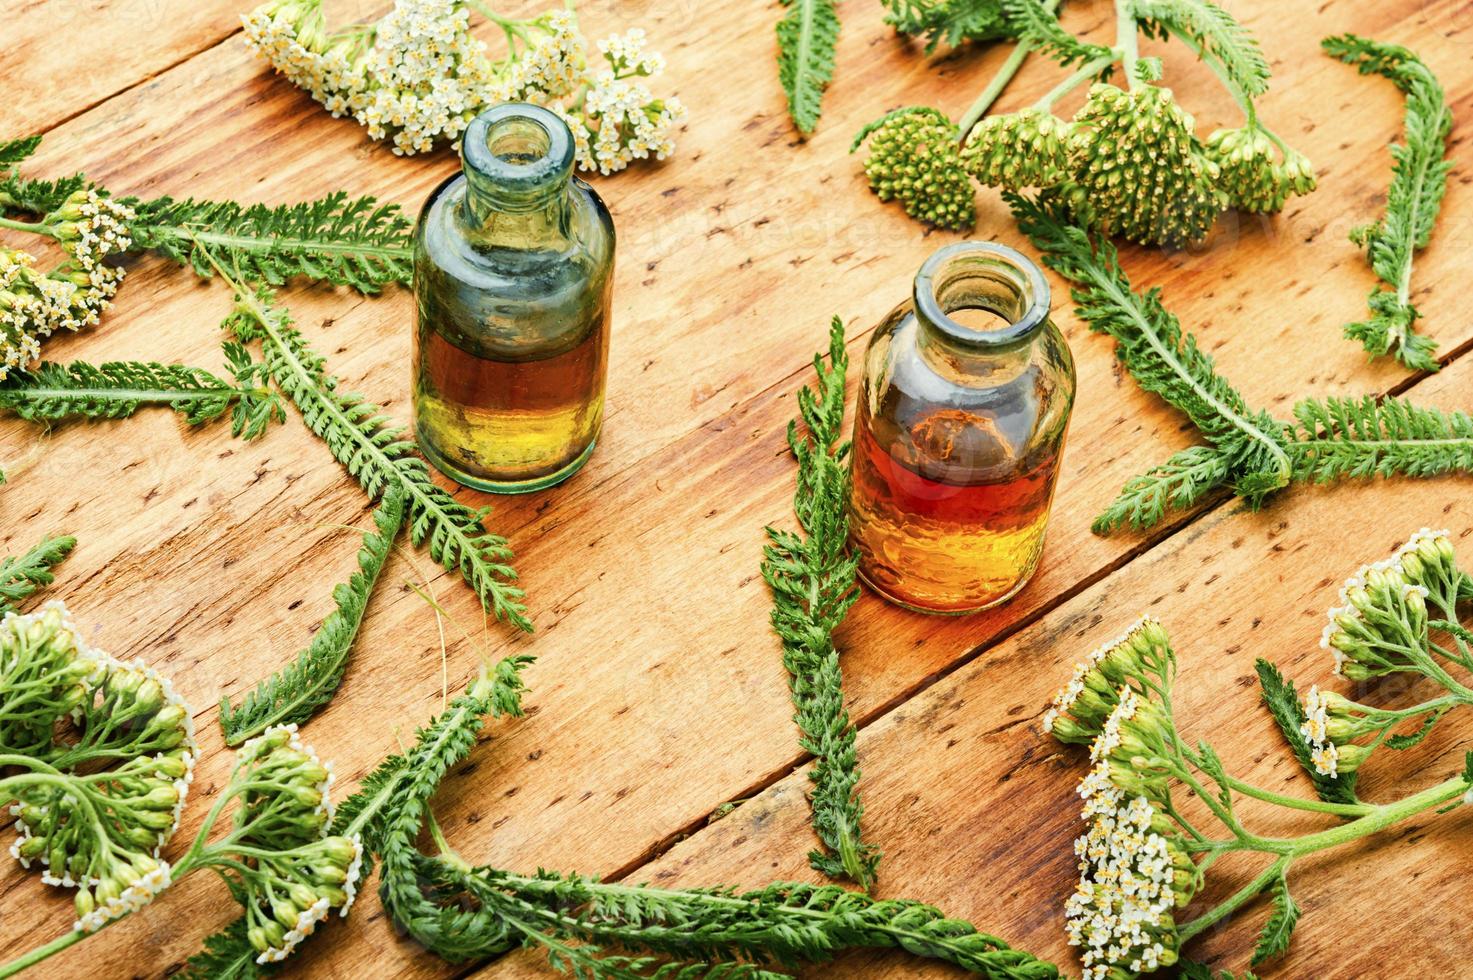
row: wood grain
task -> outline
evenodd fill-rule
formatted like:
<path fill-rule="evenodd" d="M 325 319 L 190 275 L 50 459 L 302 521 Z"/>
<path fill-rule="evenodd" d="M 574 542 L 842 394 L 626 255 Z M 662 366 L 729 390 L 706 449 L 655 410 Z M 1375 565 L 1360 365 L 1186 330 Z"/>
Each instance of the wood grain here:
<path fill-rule="evenodd" d="M 855 351 L 929 251 L 959 236 L 925 232 L 870 196 L 847 142 L 861 123 L 896 105 L 930 102 L 960 113 L 1003 52 L 967 53 L 927 62 L 888 32 L 870 4 L 846 3 L 839 69 L 818 135 L 798 143 L 787 124 L 770 59 L 776 6 L 645 2 L 584 4 L 580 17 L 591 36 L 640 22 L 670 61 L 667 83 L 693 111 L 675 159 L 598 182 L 621 233 L 608 424 L 598 454 L 571 483 L 537 495 L 494 502 L 492 523 L 512 538 L 540 632 L 524 641 L 493 627 L 480 645 L 536 653 L 528 720 L 507 726 L 448 781 L 436 806 L 459 849 L 481 861 L 689 881 L 808 876 L 801 764 L 757 565 L 763 524 L 789 522 L 792 473 L 781 435 L 830 314 L 844 316 Z M 1384 545 L 1436 517 L 1415 516 L 1467 486 L 1456 480 L 1294 492 L 1253 516 L 1228 503 L 1141 536 L 1091 537 L 1087 522 L 1127 479 L 1191 441 L 1184 422 L 1119 374 L 1107 342 L 1082 330 L 1058 287 L 1054 305 L 1080 365 L 1080 395 L 1043 571 L 1014 604 L 978 617 L 943 621 L 901 613 L 866 595 L 842 635 L 849 707 L 862 722 L 871 831 L 886 848 L 884 892 L 929 899 L 1064 962 L 1057 907 L 1069 877 L 1078 760 L 1045 748 L 1028 727 L 1063 667 L 1098 632 L 1147 604 L 1204 650 L 1220 616 L 1187 573 L 1205 562 L 1231 576 L 1237 617 L 1260 616 L 1269 645 L 1298 650 L 1314 616 L 1282 604 L 1371 554 L 1343 552 L 1346 515 L 1375 510 Z M 141 656 L 166 671 L 195 706 L 208 753 L 197 784 L 206 797 L 228 771 L 211 704 L 240 693 L 304 645 L 351 566 L 356 540 L 321 524 L 366 522 L 363 495 L 296 419 L 252 445 L 154 413 L 128 422 L 59 428 L 44 439 L 13 420 L 0 421 L 0 461 L 14 482 L 0 491 L 0 553 L 15 553 L 46 531 L 76 531 L 82 542 L 54 590 L 115 654 Z M 1238 11 L 1262 33 L 1277 74 L 1263 114 L 1319 165 L 1322 189 L 1274 220 L 1227 220 L 1208 246 L 1186 254 L 1130 249 L 1127 266 L 1139 285 L 1162 284 L 1168 303 L 1252 400 L 1282 413 L 1299 395 L 1390 391 L 1406 376 L 1338 338 L 1340 322 L 1360 316 L 1373 277 L 1343 234 L 1379 208 L 1401 113 L 1395 89 L 1319 56 L 1317 38 L 1347 28 L 1417 46 L 1443 77 L 1459 119 L 1473 110 L 1473 74 L 1459 4 L 1432 1 L 1409 12 L 1362 0 L 1297 15 L 1291 34 L 1268 4 Z M 397 159 L 275 77 L 234 36 L 197 53 L 155 31 L 139 43 L 178 53 L 92 91 L 54 90 L 35 119 L 54 120 L 34 172 L 83 169 L 119 192 L 289 201 L 341 187 L 416 205 L 456 165 L 450 155 Z M 305 732 L 348 782 L 361 776 L 464 681 L 478 653 L 452 629 L 443 664 L 432 615 L 403 583 L 427 575 L 454 619 L 480 634 L 474 597 L 419 555 L 391 560 L 341 695 Z M 214 367 L 228 295 L 154 259 L 141 259 L 102 329 L 52 342 L 49 358 L 164 357 Z M 348 385 L 405 415 L 411 302 L 402 291 L 374 300 L 304 286 L 281 295 Z M 154 907 L 47 965 L 58 971 L 147 976 L 167 973 L 233 913 L 219 884 L 192 880 Z M 1446 352 L 1473 342 L 1459 293 L 1470 203 L 1467 147 L 1459 142 L 1446 219 L 1418 268 L 1418 302 Z M 303 954 L 297 968 L 307 975 L 442 975 L 448 968 L 393 934 L 372 899 Z M 0 957 L 67 928 L 66 902 L 14 867 L 0 871 Z M 1253 716 L 1251 692 L 1238 688 L 1247 657 L 1216 656 L 1191 675 L 1202 708 Z M 1211 80 L 1178 49 L 1161 48 L 1174 89 L 1206 128 L 1231 119 Z M 1278 747 L 1255 727 L 1220 747 L 1237 762 L 1271 765 Z M 976 235 L 1023 245 L 994 194 L 981 195 Z M 1411 389 L 1469 408 L 1466 365 Z M 1259 574 L 1284 522 L 1306 549 L 1268 580 Z M 1025 104 L 1054 80 L 1042 64 L 1030 66 L 1001 107 Z M 1071 4 L 1069 18 L 1109 36 L 1107 3 Z M 1327 972 L 1336 953 L 1303 940 L 1290 963 Z M 33 44 L 6 70 L 45 76 L 55 68 Z M 970 732 L 965 763 L 944 762 L 950 723 Z M 698 830 L 723 801 L 760 794 L 710 830 Z M 853 971 L 912 971 L 909 961 L 862 961 Z M 1242 948 L 1243 931 L 1209 940 L 1212 951 Z M 58 5 L 40 5 L 17 20 L 37 27 Z M 1394 861 L 1366 863 L 1392 889 Z M 1347 918 L 1306 906 L 1327 930 Z M 490 966 L 492 973 L 524 969 L 516 957 Z M 1467 529 L 1469 516 L 1455 509 L 1442 522 Z"/>

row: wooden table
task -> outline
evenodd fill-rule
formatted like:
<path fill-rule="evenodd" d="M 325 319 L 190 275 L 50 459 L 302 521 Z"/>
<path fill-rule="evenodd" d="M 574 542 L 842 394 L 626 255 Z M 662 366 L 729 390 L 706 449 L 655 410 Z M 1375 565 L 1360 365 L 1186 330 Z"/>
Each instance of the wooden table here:
<path fill-rule="evenodd" d="M 874 3 L 846 2 L 838 71 L 817 136 L 800 142 L 788 124 L 772 60 L 777 3 L 704 4 L 689 0 L 591 0 L 581 12 L 590 37 L 640 23 L 671 62 L 666 83 L 691 107 L 675 159 L 596 181 L 620 227 L 616 320 L 606 437 L 586 470 L 558 489 L 495 502 L 491 525 L 511 537 L 538 630 L 528 639 L 493 626 L 480 647 L 536 653 L 526 720 L 492 725 L 492 738 L 446 780 L 435 810 L 464 855 L 519 870 L 547 866 L 669 886 L 810 879 L 805 774 L 758 565 L 764 524 L 789 524 L 794 471 L 781 435 L 832 313 L 844 317 L 856 352 L 929 252 L 959 236 L 927 232 L 871 196 L 847 144 L 860 124 L 899 104 L 935 104 L 958 115 L 1003 56 L 998 50 L 926 60 L 883 25 Z M 1095 538 L 1087 525 L 1125 480 L 1194 440 L 1185 421 L 1120 373 L 1109 341 L 1081 328 L 1056 281 L 1055 310 L 1078 359 L 1080 393 L 1042 572 L 1010 606 L 971 618 L 927 619 L 863 597 L 841 635 L 849 707 L 859 724 L 867 836 L 885 850 L 878 894 L 924 899 L 1074 970 L 1060 909 L 1074 882 L 1075 789 L 1086 759 L 1040 736 L 1036 720 L 1075 659 L 1146 610 L 1167 623 L 1183 656 L 1178 707 L 1189 737 L 1208 737 L 1243 777 L 1309 792 L 1257 699 L 1251 663 L 1267 655 L 1304 683 L 1331 679 L 1317 636 L 1340 579 L 1424 525 L 1450 526 L 1473 562 L 1473 481 L 1455 478 L 1293 489 L 1256 514 L 1221 496 L 1144 534 Z M 365 523 L 366 498 L 296 418 L 247 445 L 218 425 L 190 432 L 168 412 L 41 432 L 0 420 L 0 554 L 18 553 L 46 532 L 74 532 L 81 542 L 53 589 L 100 645 L 164 670 L 196 708 L 204 753 L 181 841 L 229 771 L 212 705 L 244 691 L 303 646 L 352 566 L 358 538 L 328 525 Z M 1209 246 L 1188 252 L 1126 251 L 1136 284 L 1154 285 L 1253 403 L 1283 414 L 1299 395 L 1407 391 L 1429 406 L 1473 408 L 1473 331 L 1466 286 L 1473 173 L 1460 127 L 1444 221 L 1417 270 L 1416 299 L 1450 366 L 1418 380 L 1339 337 L 1341 323 L 1361 316 L 1373 276 L 1344 233 L 1378 214 L 1402 117 L 1398 93 L 1318 54 L 1319 37 L 1348 30 L 1415 46 L 1443 78 L 1460 124 L 1473 119 L 1473 20 L 1461 0 L 1332 0 L 1297 10 L 1246 0 L 1233 6 L 1261 36 L 1276 73 L 1262 114 L 1316 162 L 1322 189 L 1270 220 L 1227 215 Z M 117 192 L 286 202 L 341 188 L 399 201 L 412 211 L 457 163 L 449 152 L 402 160 L 327 114 L 246 51 L 236 17 L 247 0 L 10 0 L 0 5 L 5 134 L 46 133 L 30 173 L 85 171 Z M 1266 976 L 1466 976 L 1473 827 L 1467 812 L 1423 820 L 1297 868 L 1295 894 L 1305 911 L 1291 956 Z M 351 785 L 458 690 L 481 654 L 453 630 L 443 660 L 431 611 L 404 583 L 428 573 L 442 604 L 479 635 L 476 599 L 419 553 L 390 560 L 340 695 L 303 733 Z M 48 345 L 50 359 L 156 358 L 217 367 L 226 290 L 150 257 L 134 262 L 117 306 L 98 329 Z M 303 285 L 282 297 L 348 385 L 406 416 L 411 300 L 402 289 L 375 300 Z M 44 965 L 39 976 L 164 976 L 236 912 L 220 882 L 195 875 L 148 909 Z M 336 921 L 292 962 L 309 976 L 545 976 L 540 955 L 452 969 L 397 935 L 369 894 L 345 925 Z M 7 862 L 0 873 L 3 959 L 70 928 L 70 899 Z M 1416 751 L 1373 767 L 1362 783 L 1370 798 L 1395 797 L 1455 772 L 1471 726 L 1454 718 Z M 1182 48 L 1153 45 L 1202 132 L 1231 121 L 1231 107 Z M 1198 957 L 1241 970 L 1266 907 L 1261 900 L 1192 947 Z M 897 955 L 849 956 L 813 976 L 940 976 L 948 970 Z M 975 236 L 1024 245 L 994 194 L 982 194 Z M 1042 63 L 1030 65 L 999 107 L 1010 110 L 1048 89 L 1055 75 Z M 1103 38 L 1114 29 L 1106 0 L 1080 0 L 1067 16 Z M 1220 864 L 1210 893 L 1222 896 L 1257 869 L 1246 862 Z M 327 4 L 337 22 L 377 15 L 373 0 Z"/>

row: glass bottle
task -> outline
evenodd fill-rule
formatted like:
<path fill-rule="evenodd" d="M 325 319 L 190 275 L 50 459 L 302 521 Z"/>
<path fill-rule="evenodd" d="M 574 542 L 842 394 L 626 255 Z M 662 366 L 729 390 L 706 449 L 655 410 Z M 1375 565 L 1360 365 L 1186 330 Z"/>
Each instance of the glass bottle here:
<path fill-rule="evenodd" d="M 603 418 L 615 236 L 611 216 L 597 194 L 573 174 L 573 136 L 560 118 L 542 107 L 504 103 L 477 116 L 464 132 L 461 150 L 463 169 L 432 192 L 416 226 L 414 282 L 418 321 L 413 355 L 415 432 L 423 452 L 442 472 L 466 486 L 498 493 L 524 492 L 557 484 L 577 471 L 592 453 Z"/>
<path fill-rule="evenodd" d="M 921 611 L 959 614 L 988 608 L 1012 597 L 1028 582 L 1039 560 L 1075 390 L 1074 366 L 1067 343 L 1050 319 L 1050 289 L 1038 267 L 1012 248 L 992 243 L 964 242 L 941 248 L 924 263 L 915 278 L 913 297 L 890 313 L 874 332 L 865 356 L 852 453 L 851 533 L 865 582 L 889 600 Z"/>

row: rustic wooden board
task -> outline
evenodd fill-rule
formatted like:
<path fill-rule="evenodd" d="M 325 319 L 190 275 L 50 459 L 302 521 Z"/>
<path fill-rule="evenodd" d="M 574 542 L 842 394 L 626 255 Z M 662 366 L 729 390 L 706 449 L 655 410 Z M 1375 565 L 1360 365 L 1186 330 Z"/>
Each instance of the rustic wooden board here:
<path fill-rule="evenodd" d="M 926 102 L 960 113 L 1002 52 L 967 53 L 928 64 L 884 28 L 871 4 L 847 3 L 838 77 L 817 136 L 797 143 L 785 119 L 771 63 L 776 6 L 649 2 L 583 4 L 590 35 L 640 22 L 671 61 L 667 82 L 693 110 L 674 160 L 596 183 L 615 212 L 621 237 L 608 428 L 591 465 L 563 488 L 497 503 L 493 521 L 515 544 L 540 634 L 524 641 L 492 627 L 484 648 L 536 652 L 529 719 L 507 726 L 448 781 L 436 807 L 458 847 L 480 861 L 702 883 L 811 876 L 798 753 L 757 564 L 764 523 L 787 523 L 792 476 L 781 435 L 829 315 L 844 315 L 856 350 L 929 251 L 959 236 L 927 233 L 870 197 L 847 144 L 859 124 L 896 105 Z M 1081 393 L 1043 571 L 1013 605 L 982 616 L 947 621 L 905 614 L 866 596 L 844 631 L 847 697 L 861 723 L 871 833 L 887 850 L 881 893 L 930 899 L 1066 964 L 1058 908 L 1069 886 L 1078 758 L 1038 738 L 1032 720 L 1080 650 L 1146 605 L 1169 622 L 1191 655 L 1191 718 L 1251 718 L 1241 740 L 1217 741 L 1231 762 L 1287 777 L 1286 763 L 1242 684 L 1255 653 L 1269 651 L 1306 677 L 1325 672 L 1309 652 L 1330 581 L 1423 523 L 1473 524 L 1443 502 L 1467 496 L 1465 480 L 1301 491 L 1252 516 L 1227 502 L 1142 536 L 1095 539 L 1086 526 L 1124 480 L 1189 442 L 1183 423 L 1118 373 L 1107 342 L 1081 329 L 1060 290 L 1055 305 L 1079 363 Z M 0 492 L 0 553 L 15 553 L 45 531 L 76 531 L 83 542 L 54 589 L 106 647 L 165 669 L 196 707 L 207 753 L 195 786 L 207 798 L 228 772 L 211 707 L 291 657 L 330 606 L 326 583 L 346 577 L 357 541 L 322 524 L 366 521 L 363 496 L 296 420 L 250 445 L 156 416 L 38 434 L 0 420 L 0 461 L 14 481 Z M 1343 233 L 1376 214 L 1401 113 L 1395 90 L 1320 57 L 1317 38 L 1347 28 L 1417 46 L 1441 74 L 1460 119 L 1473 109 L 1466 12 L 1449 0 L 1403 10 L 1342 0 L 1296 16 L 1291 37 L 1266 3 L 1238 11 L 1262 33 L 1277 73 L 1264 115 L 1318 163 L 1323 189 L 1274 220 L 1230 223 L 1202 251 L 1127 253 L 1137 283 L 1155 285 L 1252 400 L 1282 410 L 1300 394 L 1392 391 L 1406 376 L 1338 339 L 1339 323 L 1360 315 L 1372 278 Z M 397 159 L 269 73 L 231 33 L 233 6 L 210 1 L 146 30 L 126 27 L 126 3 L 104 4 L 80 38 L 139 35 L 127 58 L 25 95 L 20 125 L 50 126 L 36 172 L 83 168 L 119 192 L 290 201 L 342 186 L 415 206 L 455 166 L 451 155 Z M 430 611 L 402 583 L 434 569 L 422 554 L 391 561 L 342 694 L 305 734 L 352 781 L 412 732 L 474 668 L 473 644 L 452 642 L 443 665 Z M 163 357 L 216 366 L 225 292 L 155 260 L 140 260 L 101 330 L 52 342 L 49 358 Z M 410 303 L 402 291 L 377 300 L 304 287 L 282 295 L 348 385 L 405 414 Z M 59 973 L 166 974 L 233 913 L 218 882 L 190 881 L 153 908 L 47 964 Z M 1335 869 L 1384 881 L 1414 934 L 1450 938 L 1417 946 L 1411 972 L 1447 971 L 1455 947 L 1425 889 L 1457 899 L 1457 879 L 1404 888 L 1408 865 L 1451 870 L 1460 839 L 1452 817 L 1404 858 L 1392 846 L 1338 862 Z M 458 974 L 396 937 L 372 899 L 300 957 L 301 973 L 330 976 Z M 1473 342 L 1458 292 L 1473 192 L 1461 143 L 1443 228 L 1418 268 L 1418 301 L 1445 353 Z M 14 866 L 0 870 L 0 957 L 67 928 L 67 903 Z M 1322 876 L 1307 881 L 1305 933 L 1283 973 L 1357 971 L 1329 948 L 1350 891 Z M 1162 48 L 1174 88 L 1206 127 L 1230 120 L 1209 79 L 1178 49 Z M 6 48 L 5 77 L 58 77 L 58 52 L 39 43 Z M 1449 406 L 1470 407 L 1470 367 L 1464 363 L 1411 389 Z M 456 620 L 479 632 L 474 597 L 447 576 L 429 575 Z M 984 194 L 976 235 L 1022 244 L 994 195 Z M 27 38 L 41 38 L 71 13 L 53 2 L 12 17 Z M 1246 916 L 1202 945 L 1208 953 L 1240 951 L 1251 926 Z M 1053 82 L 1034 64 L 1001 107 L 1025 104 Z M 917 972 L 912 961 L 853 959 L 843 975 Z M 1428 779 L 1452 765 L 1448 736 L 1416 756 Z M 1393 941 L 1367 930 L 1357 946 L 1361 966 L 1387 956 Z M 1068 15 L 1109 35 L 1108 4 L 1093 0 Z M 1377 535 L 1345 539 L 1346 515 L 1377 512 Z M 699 828 L 724 800 L 759 796 L 707 831 Z M 514 956 L 486 968 L 491 975 L 527 971 L 536 960 Z M 1231 624 L 1261 619 L 1254 642 L 1226 640 Z M 328 9 L 346 21 L 360 15 L 350 0 Z"/>

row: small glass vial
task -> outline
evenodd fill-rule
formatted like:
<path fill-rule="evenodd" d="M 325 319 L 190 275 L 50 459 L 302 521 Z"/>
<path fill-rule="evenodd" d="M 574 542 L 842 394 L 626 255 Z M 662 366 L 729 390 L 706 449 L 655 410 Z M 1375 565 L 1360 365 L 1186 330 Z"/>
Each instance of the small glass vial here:
<path fill-rule="evenodd" d="M 860 574 L 871 587 L 891 601 L 925 612 L 962 614 L 1006 602 L 1028 582 L 1039 560 L 1075 390 L 1074 366 L 1067 343 L 1051 321 L 1049 287 L 1039 268 L 1015 250 L 994 243 L 964 242 L 941 248 L 924 263 L 915 279 L 912 300 L 900 305 L 877 327 L 865 354 L 852 454 L 851 536 L 858 552 Z"/>
<path fill-rule="evenodd" d="M 418 319 L 413 358 L 413 399 L 417 442 L 437 468 L 462 484 L 490 492 L 517 493 L 552 486 L 576 472 L 592 453 L 603 419 L 615 237 L 611 216 L 595 191 L 573 175 L 574 143 L 566 124 L 549 110 L 531 105 L 503 104 L 478 115 L 464 132 L 461 150 L 464 171 L 441 184 L 429 197 L 416 227 L 414 283 Z"/>

